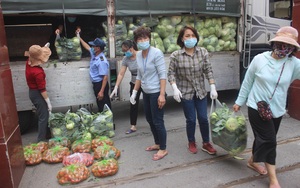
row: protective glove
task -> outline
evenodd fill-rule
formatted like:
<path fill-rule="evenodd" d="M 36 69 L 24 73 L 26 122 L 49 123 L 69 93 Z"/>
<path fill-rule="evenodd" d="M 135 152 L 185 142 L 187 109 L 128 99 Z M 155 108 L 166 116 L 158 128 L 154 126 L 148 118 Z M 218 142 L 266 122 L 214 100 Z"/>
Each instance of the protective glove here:
<path fill-rule="evenodd" d="M 178 88 L 177 87 L 176 83 L 173 83 L 172 86 L 174 92 L 173 97 L 177 102 L 181 102 L 182 94 Z"/>
<path fill-rule="evenodd" d="M 132 93 L 132 95 L 130 97 L 130 101 L 132 105 L 135 105 L 136 104 L 136 100 L 135 99 L 137 94 L 137 90 L 133 90 Z"/>
<path fill-rule="evenodd" d="M 51 113 L 52 109 L 52 106 L 49 98 L 46 98 L 45 100 L 47 104 L 48 108 L 48 109 Z"/>
<path fill-rule="evenodd" d="M 48 47 L 49 48 L 50 47 L 50 43 L 48 42 L 47 42 L 44 47 Z"/>
<path fill-rule="evenodd" d="M 112 92 L 111 93 L 110 98 L 111 98 L 115 95 L 116 97 L 118 93 L 117 89 L 118 91 L 118 86 L 115 86 Z"/>
<path fill-rule="evenodd" d="M 218 97 L 218 93 L 217 93 L 215 84 L 211 84 L 210 87 L 211 88 L 210 93 L 210 98 L 213 99 L 217 99 Z"/>

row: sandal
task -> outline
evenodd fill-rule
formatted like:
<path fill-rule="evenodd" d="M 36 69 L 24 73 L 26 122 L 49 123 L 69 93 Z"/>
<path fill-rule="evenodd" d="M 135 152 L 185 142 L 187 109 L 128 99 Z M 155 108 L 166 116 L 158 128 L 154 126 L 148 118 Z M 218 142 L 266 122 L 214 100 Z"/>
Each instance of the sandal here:
<path fill-rule="evenodd" d="M 136 132 L 136 130 L 134 130 L 130 129 L 126 131 L 126 134 L 130 134 Z"/>
<path fill-rule="evenodd" d="M 161 159 L 168 155 L 168 152 L 167 151 L 163 154 L 158 155 L 160 154 L 154 154 L 152 160 L 156 161 Z"/>
<path fill-rule="evenodd" d="M 247 167 L 257 172 L 261 175 L 266 175 L 267 174 L 267 170 L 262 166 L 258 164 L 250 163 L 248 161 L 247 166 Z"/>
<path fill-rule="evenodd" d="M 145 149 L 147 151 L 152 151 L 159 150 L 159 146 L 153 145 L 154 146 L 150 146 Z"/>

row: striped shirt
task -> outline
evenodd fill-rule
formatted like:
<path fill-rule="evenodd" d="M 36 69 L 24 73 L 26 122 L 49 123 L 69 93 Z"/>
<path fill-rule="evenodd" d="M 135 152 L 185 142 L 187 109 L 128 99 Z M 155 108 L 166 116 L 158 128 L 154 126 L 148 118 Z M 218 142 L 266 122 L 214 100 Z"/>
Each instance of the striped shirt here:
<path fill-rule="evenodd" d="M 178 88 L 182 94 L 182 98 L 187 100 L 191 100 L 195 95 L 201 99 L 203 99 L 207 94 L 205 88 L 204 75 L 211 85 L 214 83 L 214 79 L 213 74 L 212 67 L 209 61 L 209 55 L 208 51 L 204 48 L 199 47 L 195 47 L 194 53 L 192 56 L 187 54 L 183 48 L 172 53 L 170 57 L 170 63 L 168 73 L 168 81 L 171 83 L 175 82 Z"/>

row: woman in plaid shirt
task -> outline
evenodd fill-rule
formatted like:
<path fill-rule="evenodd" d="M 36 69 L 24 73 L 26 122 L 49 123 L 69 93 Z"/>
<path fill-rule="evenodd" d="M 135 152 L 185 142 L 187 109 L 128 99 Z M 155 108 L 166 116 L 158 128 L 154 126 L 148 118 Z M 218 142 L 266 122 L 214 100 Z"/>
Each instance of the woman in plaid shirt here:
<path fill-rule="evenodd" d="M 199 124 L 203 143 L 202 150 L 210 154 L 216 154 L 216 151 L 210 143 L 209 132 L 209 126 L 207 114 L 207 92 L 205 89 L 204 74 L 210 85 L 211 88 L 210 97 L 215 100 L 218 96 L 213 75 L 212 67 L 208 59 L 208 51 L 204 48 L 196 46 L 199 40 L 199 36 L 196 30 L 190 26 L 185 26 L 180 30 L 177 40 L 177 44 L 182 48 L 172 53 L 170 57 L 170 63 L 168 73 L 168 79 L 174 90 L 174 98 L 177 102 L 181 102 L 186 119 L 186 129 L 188 140 L 188 148 L 190 152 L 194 154 L 197 153 L 197 148 L 195 140 L 196 114 Z"/>

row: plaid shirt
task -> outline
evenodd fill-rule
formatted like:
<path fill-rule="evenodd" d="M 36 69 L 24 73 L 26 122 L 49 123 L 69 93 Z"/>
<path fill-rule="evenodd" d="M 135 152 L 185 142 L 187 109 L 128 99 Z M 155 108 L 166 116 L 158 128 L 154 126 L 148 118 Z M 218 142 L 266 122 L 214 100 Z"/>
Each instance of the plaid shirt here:
<path fill-rule="evenodd" d="M 172 53 L 170 57 L 170 63 L 168 73 L 168 81 L 171 83 L 175 82 L 179 90 L 181 91 L 183 99 L 189 100 L 193 99 L 194 95 L 202 99 L 207 95 L 207 91 L 205 90 L 204 75 L 208 80 L 210 84 L 214 84 L 214 79 L 213 74 L 212 67 L 208 59 L 209 54 L 206 48 L 196 47 L 193 55 L 191 56 L 186 53 L 184 48 L 183 48 Z"/>

